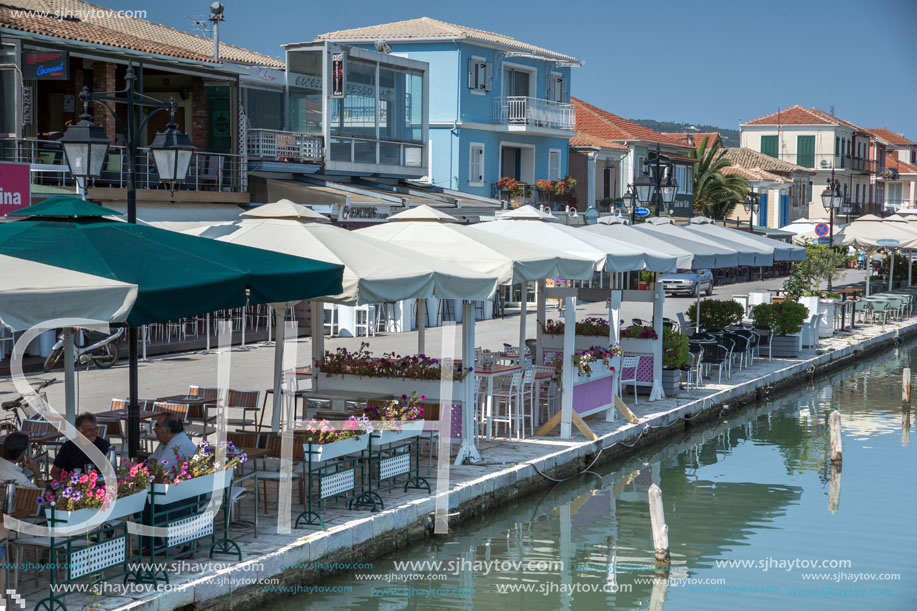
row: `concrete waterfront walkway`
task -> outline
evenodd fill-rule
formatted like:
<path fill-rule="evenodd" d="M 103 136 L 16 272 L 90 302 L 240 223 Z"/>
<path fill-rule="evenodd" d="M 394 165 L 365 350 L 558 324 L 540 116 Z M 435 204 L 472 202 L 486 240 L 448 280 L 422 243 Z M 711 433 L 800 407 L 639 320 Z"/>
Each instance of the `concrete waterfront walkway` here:
<path fill-rule="evenodd" d="M 451 521 L 461 521 L 552 483 L 545 477 L 562 478 L 579 472 L 600 454 L 601 462 L 630 453 L 643 445 L 680 432 L 688 423 L 711 419 L 770 390 L 792 389 L 820 371 L 851 362 L 870 351 L 885 349 L 904 338 L 917 335 L 917 321 L 911 320 L 886 325 L 858 326 L 855 332 L 823 340 L 817 350 L 806 350 L 797 359 L 760 359 L 749 369 L 736 372 L 722 384 L 707 383 L 704 387 L 652 404 L 642 397 L 638 405 L 628 402 L 641 424 L 628 424 L 622 419 L 607 423 L 597 418 L 588 421 L 600 439 L 589 443 L 575 431 L 571 441 L 550 437 L 518 441 L 502 439 L 480 442 L 484 464 L 452 466 L 449 473 L 449 488 L 446 501 Z M 101 609 L 171 609 L 191 604 L 198 608 L 225 607 L 235 609 L 252 608 L 278 595 L 278 588 L 319 583 L 328 572 L 307 567 L 312 563 L 356 562 L 368 560 L 432 534 L 435 498 L 422 491 L 383 493 L 386 509 L 375 514 L 332 507 L 324 512 L 326 531 L 311 527 L 278 533 L 275 506 L 262 515 L 257 536 L 250 527 L 233 525 L 230 534 L 242 546 L 244 562 L 209 560 L 204 552 L 170 570 L 171 591 L 153 592 L 108 591 L 104 595 L 74 594 L 66 598 L 69 609 L 92 604 Z M 47 573 L 43 573 L 37 587 L 27 575 L 22 577 L 19 592 L 27 597 L 27 609 L 47 595 Z M 254 511 L 251 495 L 239 507 L 238 518 L 250 521 Z M 170 364 L 170 374 L 181 375 L 181 360 Z M 433 480 L 433 466 L 424 459 L 424 475 Z M 300 511 L 294 501 L 293 516 Z M 270 493 L 276 484 L 268 483 Z"/>

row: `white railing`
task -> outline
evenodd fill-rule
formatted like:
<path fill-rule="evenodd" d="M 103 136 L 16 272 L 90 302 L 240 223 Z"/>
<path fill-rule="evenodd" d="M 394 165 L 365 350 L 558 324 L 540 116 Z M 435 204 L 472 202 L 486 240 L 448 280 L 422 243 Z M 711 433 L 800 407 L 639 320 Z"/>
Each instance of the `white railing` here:
<path fill-rule="evenodd" d="M 249 158 L 256 159 L 268 159 L 276 161 L 319 162 L 323 160 L 324 145 L 322 137 L 300 133 L 265 129 L 248 129 L 247 134 L 247 150 Z"/>
<path fill-rule="evenodd" d="M 498 97 L 494 99 L 494 123 L 498 124 L 543 127 L 570 130 L 575 129 L 575 109 L 573 105 L 536 98 L 519 96 L 511 97 Z"/>

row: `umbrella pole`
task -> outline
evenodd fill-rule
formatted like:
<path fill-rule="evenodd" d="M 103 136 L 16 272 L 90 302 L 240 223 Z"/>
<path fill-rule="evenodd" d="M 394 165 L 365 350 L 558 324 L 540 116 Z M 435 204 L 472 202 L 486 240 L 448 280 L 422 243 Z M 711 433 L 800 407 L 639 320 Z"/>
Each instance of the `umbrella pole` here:
<path fill-rule="evenodd" d="M 699 282 L 700 274 L 698 269 L 698 285 L 696 293 L 696 302 L 695 325 L 695 334 L 699 334 L 700 307 L 700 299 Z"/>
<path fill-rule="evenodd" d="M 873 250 L 867 250 L 867 268 L 866 291 L 866 297 L 870 297 L 870 282 L 872 267 L 872 256 Z"/>
<path fill-rule="evenodd" d="M 286 304 L 271 304 L 277 317 L 274 359 L 273 401 L 272 424 L 272 431 L 276 433 L 279 429 L 282 400 L 282 390 L 281 386 L 283 369 L 283 348 L 285 332 L 285 308 Z"/>
<path fill-rule="evenodd" d="M 467 460 L 471 462 L 480 462 L 481 458 L 475 442 L 476 435 L 474 417 L 475 408 L 474 383 L 474 374 L 472 368 L 474 364 L 475 340 L 475 311 L 473 302 L 463 302 L 462 321 L 462 367 L 465 373 L 461 386 L 462 398 L 461 407 L 462 411 L 461 434 L 462 440 L 454 464 L 461 465 Z M 446 431 L 440 431 L 440 435 L 444 435 Z"/>
<path fill-rule="evenodd" d="M 912 263 L 911 259 L 912 255 L 912 251 L 908 249 L 907 253 L 908 275 L 908 287 L 912 286 Z"/>
<path fill-rule="evenodd" d="M 133 460 L 138 457 L 140 446 L 139 392 L 138 372 L 139 368 L 138 357 L 138 327 L 129 327 L 128 332 L 129 360 L 129 398 L 128 421 L 128 454 Z"/>
<path fill-rule="evenodd" d="M 891 292 L 894 288 L 894 272 L 895 254 L 895 250 L 889 250 L 890 266 L 889 272 L 888 289 Z"/>
<path fill-rule="evenodd" d="M 526 348 L 525 341 L 526 337 L 527 307 L 527 282 L 523 282 L 521 285 L 520 323 L 519 356 L 519 365 L 522 366 Z"/>
<path fill-rule="evenodd" d="M 75 397 L 75 379 L 73 329 L 72 327 L 64 327 L 63 333 L 65 384 L 65 396 L 66 418 L 71 425 L 75 425 L 76 412 Z"/>
<path fill-rule="evenodd" d="M 418 298 L 416 301 L 416 313 L 417 317 L 416 322 L 418 336 L 417 337 L 417 345 L 418 355 L 425 355 L 425 339 L 426 317 L 426 298 Z"/>
<path fill-rule="evenodd" d="M 538 325 L 536 339 L 536 353 L 534 362 L 540 365 L 544 364 L 544 354 L 542 329 L 546 319 L 546 298 L 545 294 L 546 284 L 544 279 L 536 281 L 536 320 Z"/>

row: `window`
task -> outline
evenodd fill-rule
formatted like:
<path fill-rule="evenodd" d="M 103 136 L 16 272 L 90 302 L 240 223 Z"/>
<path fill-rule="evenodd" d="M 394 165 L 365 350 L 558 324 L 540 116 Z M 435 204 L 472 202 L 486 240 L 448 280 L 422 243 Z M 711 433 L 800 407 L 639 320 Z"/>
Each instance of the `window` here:
<path fill-rule="evenodd" d="M 477 143 L 471 143 L 469 151 L 469 174 L 468 179 L 469 185 L 476 186 L 484 186 L 484 152 L 485 148 L 483 144 Z"/>
<path fill-rule="evenodd" d="M 677 190 L 678 194 L 693 194 L 693 168 L 688 166 L 680 165 L 675 165 L 675 179 L 678 185 Z"/>
<path fill-rule="evenodd" d="M 839 155 L 840 153 L 840 138 L 836 136 L 835 138 L 835 142 L 834 153 L 835 157 Z"/>
<path fill-rule="evenodd" d="M 492 72 L 492 65 L 481 58 L 473 57 L 468 60 L 468 88 L 477 92 L 485 92 L 491 90 Z"/>
<path fill-rule="evenodd" d="M 775 134 L 771 136 L 761 136 L 760 151 L 762 153 L 777 158 L 779 157 L 778 152 L 778 138 Z"/>
<path fill-rule="evenodd" d="M 858 182 L 855 187 L 855 197 L 854 201 L 859 203 L 860 199 L 860 185 Z"/>
<path fill-rule="evenodd" d="M 283 114 L 284 92 L 243 87 L 242 90 L 245 113 L 249 127 L 256 129 L 264 129 L 283 130 Z"/>
<path fill-rule="evenodd" d="M 552 73 L 548 75 L 547 82 L 547 93 L 546 100 L 565 103 L 567 101 L 566 82 L 564 78 L 558 74 Z"/>
<path fill-rule="evenodd" d="M 548 179 L 554 181 L 561 178 L 561 150 L 552 149 L 549 151 L 548 168 Z"/>
<path fill-rule="evenodd" d="M 813 199 L 813 193 L 814 185 L 813 181 L 809 181 L 808 185 L 808 197 L 807 199 L 808 203 L 812 203 Z"/>
<path fill-rule="evenodd" d="M 529 71 L 512 68 L 505 68 L 503 72 L 504 80 L 505 96 L 527 97 L 530 96 L 530 84 L 532 75 Z"/>
<path fill-rule="evenodd" d="M 4 92 L 0 97 L 0 134 L 16 136 L 16 111 L 18 100 L 15 94 L 18 79 L 14 70 L 0 70 L 0 92 Z M 0 50 L 0 64 L 15 64 L 15 48 L 10 45 L 1 45 Z"/>
<path fill-rule="evenodd" d="M 815 154 L 815 136 L 797 136 L 797 148 L 796 161 L 797 165 L 808 168 L 814 168 Z"/>

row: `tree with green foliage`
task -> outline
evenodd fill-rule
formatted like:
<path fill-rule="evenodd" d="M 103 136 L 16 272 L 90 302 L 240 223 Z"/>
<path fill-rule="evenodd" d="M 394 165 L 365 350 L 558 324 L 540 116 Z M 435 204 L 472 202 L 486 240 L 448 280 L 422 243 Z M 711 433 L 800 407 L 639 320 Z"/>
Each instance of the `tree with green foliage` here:
<path fill-rule="evenodd" d="M 806 260 L 795 264 L 790 275 L 784 283 L 784 290 L 788 299 L 795 301 L 798 297 L 817 293 L 821 282 L 833 281 L 841 275 L 842 269 L 846 262 L 845 248 L 818 244 L 806 243 Z"/>
<path fill-rule="evenodd" d="M 715 142 L 709 149 L 706 136 L 696 150 L 691 152 L 691 157 L 696 160 L 694 175 L 694 208 L 696 213 L 714 219 L 726 219 L 737 205 L 744 201 L 750 190 L 748 182 L 745 178 L 737 174 L 724 174 L 723 170 L 731 166 L 731 162 L 725 156 L 719 142 Z"/>

